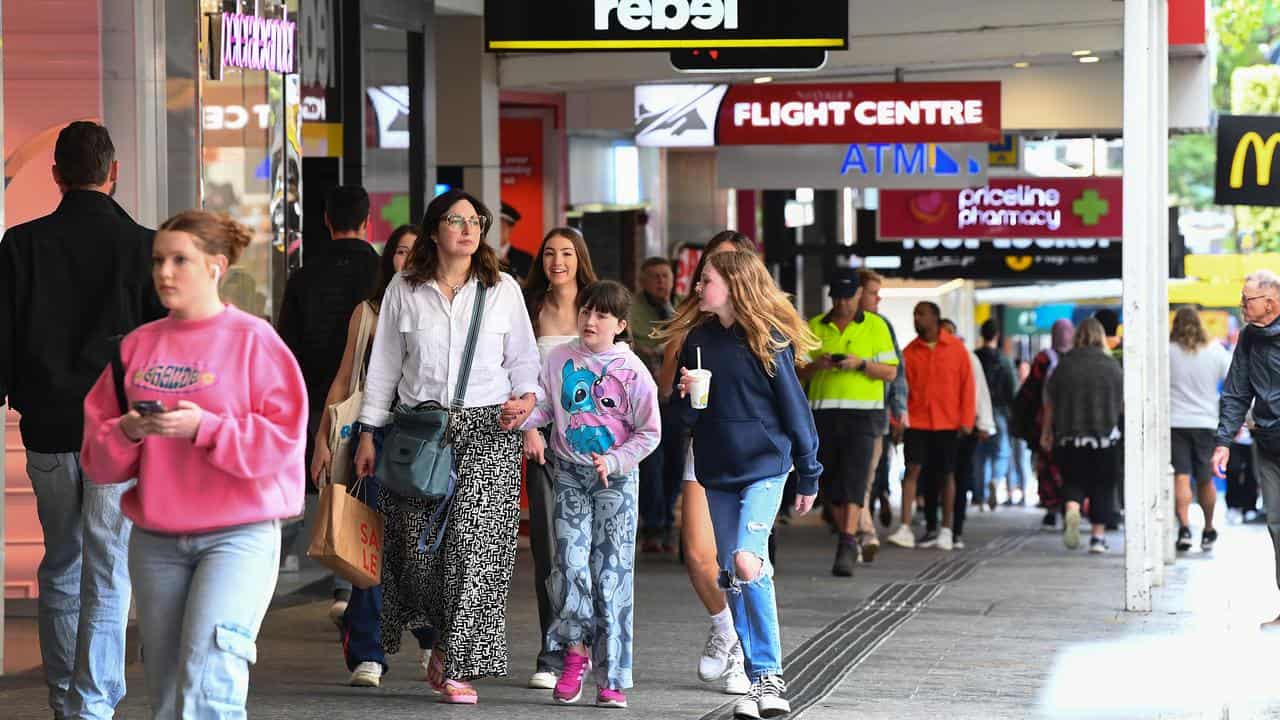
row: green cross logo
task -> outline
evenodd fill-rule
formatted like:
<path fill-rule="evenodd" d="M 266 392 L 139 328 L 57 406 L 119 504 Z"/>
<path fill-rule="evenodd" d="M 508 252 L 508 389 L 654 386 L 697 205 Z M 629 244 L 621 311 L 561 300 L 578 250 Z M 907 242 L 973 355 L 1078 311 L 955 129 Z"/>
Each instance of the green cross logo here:
<path fill-rule="evenodd" d="M 1085 190 L 1081 196 L 1072 203 L 1072 212 L 1079 217 L 1086 226 L 1092 226 L 1097 225 L 1102 217 L 1109 213 L 1109 201 L 1100 197 L 1097 191 L 1091 188 Z"/>

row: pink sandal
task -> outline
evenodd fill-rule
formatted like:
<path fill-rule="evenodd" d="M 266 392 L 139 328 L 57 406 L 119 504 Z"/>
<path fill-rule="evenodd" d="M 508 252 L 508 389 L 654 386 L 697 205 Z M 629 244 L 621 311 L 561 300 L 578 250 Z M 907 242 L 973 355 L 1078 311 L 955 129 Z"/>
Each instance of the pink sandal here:
<path fill-rule="evenodd" d="M 441 696 L 439 702 L 447 704 L 458 704 L 473 705 L 478 703 L 478 694 L 472 685 L 463 681 L 445 680 L 441 689 Z"/>

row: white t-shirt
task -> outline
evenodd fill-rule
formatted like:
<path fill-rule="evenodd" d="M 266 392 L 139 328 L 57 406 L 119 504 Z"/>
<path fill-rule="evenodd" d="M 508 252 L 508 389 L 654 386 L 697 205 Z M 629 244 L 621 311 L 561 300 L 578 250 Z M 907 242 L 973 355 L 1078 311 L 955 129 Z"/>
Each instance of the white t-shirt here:
<path fill-rule="evenodd" d="M 1195 352 L 1189 352 L 1176 343 L 1171 342 L 1169 347 L 1170 359 L 1170 427 L 1175 428 L 1202 429 L 1217 429 L 1219 420 L 1219 404 L 1220 386 L 1227 374 L 1233 356 L 1219 343 L 1213 342 Z"/>

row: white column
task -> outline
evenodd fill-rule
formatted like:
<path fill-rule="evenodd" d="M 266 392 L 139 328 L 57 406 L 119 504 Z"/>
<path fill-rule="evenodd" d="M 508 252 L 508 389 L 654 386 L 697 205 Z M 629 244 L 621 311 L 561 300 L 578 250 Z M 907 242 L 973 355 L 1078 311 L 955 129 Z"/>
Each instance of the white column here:
<path fill-rule="evenodd" d="M 1168 45 L 1168 0 L 1157 2 L 1157 23 L 1154 33 L 1154 80 L 1151 85 L 1156 102 L 1152 117 L 1152 131 L 1155 143 L 1153 155 L 1153 228 L 1156 232 L 1155 266 L 1160 270 L 1152 275 L 1155 285 L 1153 295 L 1155 330 L 1153 337 L 1155 346 L 1156 414 L 1156 449 L 1152 457 L 1155 467 L 1152 477 L 1157 485 L 1153 497 L 1158 509 L 1159 522 L 1155 534 L 1155 585 L 1164 585 L 1165 565 L 1171 565 L 1175 557 L 1174 539 L 1177 525 L 1173 510 L 1173 489 L 1170 471 L 1171 446 L 1169 416 L 1169 359 L 1168 348 L 1169 326 L 1168 303 L 1169 232 L 1168 191 L 1169 62 Z"/>
<path fill-rule="evenodd" d="M 166 159 L 162 139 L 166 125 L 164 85 L 159 79 L 164 76 L 164 4 L 153 0 L 103 0 L 101 5 L 102 37 L 102 81 L 103 123 L 110 131 L 120 165 L 120 178 L 115 198 L 138 223 L 153 228 L 164 220 L 164 210 L 167 206 L 167 185 L 158 179 L 166 176 L 162 166 Z"/>
<path fill-rule="evenodd" d="M 1154 206 L 1164 207 L 1164 196 L 1156 198 L 1164 184 L 1156 178 L 1168 172 L 1162 168 L 1157 172 L 1158 146 L 1167 143 L 1167 134 L 1154 126 L 1164 117 L 1157 109 L 1159 99 L 1151 87 L 1161 78 L 1157 65 L 1168 61 L 1157 52 L 1164 43 L 1159 37 L 1161 10 L 1167 0 L 1128 0 L 1125 5 L 1124 80 L 1124 144 L 1123 261 L 1125 340 L 1124 374 L 1125 412 L 1125 608 L 1130 611 L 1150 611 L 1154 544 L 1159 535 L 1153 537 L 1158 441 L 1158 366 L 1155 340 L 1164 324 L 1157 316 L 1165 311 L 1166 300 L 1157 296 L 1168 267 L 1152 267 L 1152 258 L 1159 258 L 1157 226 L 1168 221 L 1155 222 Z"/>

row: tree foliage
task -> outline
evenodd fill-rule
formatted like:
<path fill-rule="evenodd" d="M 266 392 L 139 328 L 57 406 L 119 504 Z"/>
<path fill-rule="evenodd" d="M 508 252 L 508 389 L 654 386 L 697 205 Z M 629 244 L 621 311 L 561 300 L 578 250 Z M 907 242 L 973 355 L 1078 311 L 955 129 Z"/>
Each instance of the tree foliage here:
<path fill-rule="evenodd" d="M 1272 64 L 1237 68 L 1233 73 L 1230 88 L 1231 104 L 1230 109 L 1233 114 L 1252 114 L 1267 115 L 1280 114 L 1280 67 Z M 1267 252 L 1280 252 L 1280 209 L 1272 208 L 1237 206 L 1235 210 L 1237 229 L 1243 237 L 1252 239 L 1245 249 Z"/>

